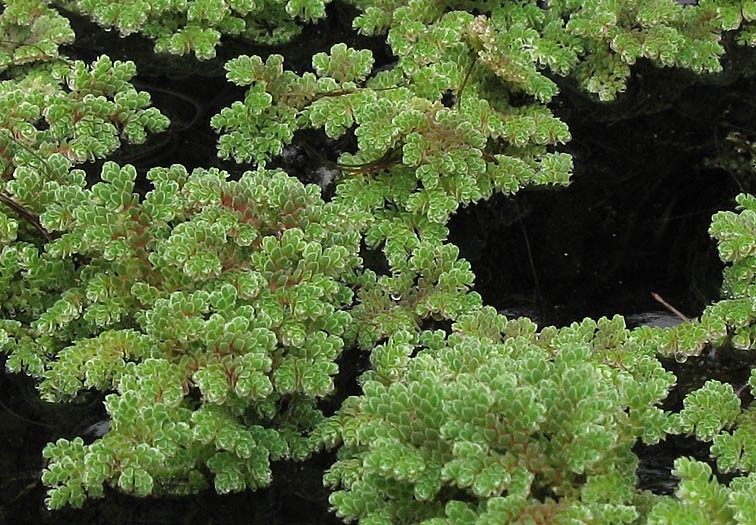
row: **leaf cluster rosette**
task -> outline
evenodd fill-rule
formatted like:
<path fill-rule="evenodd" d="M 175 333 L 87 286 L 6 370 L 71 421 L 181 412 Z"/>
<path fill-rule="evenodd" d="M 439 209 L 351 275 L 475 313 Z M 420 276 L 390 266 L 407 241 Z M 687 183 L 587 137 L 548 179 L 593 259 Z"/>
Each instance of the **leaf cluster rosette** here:
<path fill-rule="evenodd" d="M 49 1 L 9 1 L 0 15 L 0 71 L 5 74 L 0 87 L 0 181 L 4 183 L 14 177 L 14 169 L 25 165 L 44 171 L 47 157 L 58 152 L 75 164 L 106 157 L 118 148 L 122 139 L 137 144 L 144 142 L 148 132 L 161 132 L 169 126 L 169 120 L 151 105 L 150 94 L 135 89 L 131 82 L 136 73 L 136 65 L 130 61 L 114 61 L 103 55 L 90 65 L 78 60 L 73 61 L 60 54 L 59 46 L 73 42 L 75 36 L 67 19 L 48 6 Z M 14 196 L 9 195 L 2 200 L 6 203 Z M 56 177 L 51 172 L 46 177 Z"/>
<path fill-rule="evenodd" d="M 137 32 L 155 40 L 155 52 L 179 55 L 191 53 L 201 60 L 213 59 L 222 36 L 230 36 L 265 45 L 279 45 L 289 42 L 301 32 L 301 22 L 312 22 L 325 17 L 325 5 L 331 0 L 162 0 L 158 1 L 106 0 L 76 0 L 65 3 L 67 7 L 88 16 L 104 28 L 116 28 L 123 37 Z"/>
<path fill-rule="evenodd" d="M 605 100 L 611 100 L 624 90 L 633 64 L 640 58 L 648 59 L 658 66 L 682 67 L 699 73 L 720 71 L 719 57 L 725 53 L 720 41 L 722 32 L 739 29 L 739 43 L 752 44 L 752 23 L 756 16 L 753 1 L 716 0 L 700 2 L 698 6 L 686 7 L 673 0 L 634 1 L 596 0 L 582 1 L 562 0 L 510 2 L 436 2 L 429 0 L 349 0 L 362 12 L 353 23 L 362 34 L 386 34 L 394 50 L 405 49 L 419 57 L 433 49 L 421 42 L 424 24 L 450 11 L 461 8 L 478 14 L 468 29 L 470 41 L 475 47 L 479 59 L 502 78 L 543 96 L 557 88 L 549 79 L 538 79 L 537 70 L 547 68 L 559 75 L 570 75 L 581 87 Z"/>
<path fill-rule="evenodd" d="M 488 306 L 458 319 L 448 337 L 443 331 L 425 332 L 418 338 L 410 332 L 399 332 L 371 352 L 372 369 L 362 376 L 363 395 L 349 398 L 322 432 L 329 445 L 344 439 L 337 461 L 325 475 L 325 483 L 340 488 L 329 498 L 339 517 L 364 523 L 559 523 L 566 522 L 633 523 L 640 517 L 638 505 L 648 496 L 635 488 L 638 459 L 631 449 L 639 439 L 652 444 L 664 436 L 668 416 L 657 406 L 674 383 L 674 375 L 664 369 L 651 351 L 634 347 L 622 318 L 588 320 L 560 329 L 549 327 L 540 331 L 527 319 L 508 320 Z"/>
<path fill-rule="evenodd" d="M 570 140 L 569 130 L 542 104 L 512 101 L 506 87 L 496 82 L 494 73 L 478 64 L 463 37 L 472 15 L 454 11 L 436 22 L 425 37 L 437 41 L 438 51 L 419 66 L 402 57 L 397 66 L 371 75 L 373 60 L 370 50 L 354 50 L 341 43 L 331 47 L 330 54 L 318 53 L 313 58 L 314 73 L 299 75 L 283 69 L 283 57 L 274 54 L 266 58 L 241 56 L 226 63 L 228 80 L 240 86 L 250 86 L 244 100 L 235 102 L 212 118 L 212 126 L 222 133 L 219 142 L 219 156 L 240 162 L 251 161 L 263 165 L 292 141 L 295 131 L 305 128 L 322 128 L 332 140 L 353 132 L 359 149 L 354 153 L 343 153 L 335 165 L 344 175 L 338 186 L 340 192 L 349 192 L 357 184 L 364 191 L 381 192 L 393 206 L 443 225 L 458 207 L 490 197 L 495 190 L 511 194 L 527 184 L 560 185 L 567 184 L 572 166 L 571 156 L 549 151 L 549 147 Z M 456 96 L 456 103 L 445 105 L 444 96 Z M 550 99 L 552 94 L 543 94 L 544 100 Z"/>
<path fill-rule="evenodd" d="M 74 41 L 75 36 L 68 19 L 59 14 L 56 10 L 49 7 L 49 1 L 39 0 L 9 1 L 3 1 L 4 8 L 0 17 L 0 73 L 29 63 L 53 61 L 60 58 L 59 47 Z"/>
<path fill-rule="evenodd" d="M 46 401 L 67 401 L 90 389 L 115 392 L 105 397 L 111 431 L 90 445 L 62 439 L 44 449 L 50 461 L 42 478 L 50 488 L 48 504 L 55 509 L 67 503 L 80 506 L 86 496 L 101 496 L 104 482 L 137 495 L 194 492 L 212 480 L 218 493 L 261 487 L 270 483 L 269 458 L 305 458 L 315 445 L 308 433 L 322 417 L 314 402 L 331 393 L 345 331 L 353 320 L 346 309 L 354 299 L 348 283 L 359 266 L 360 219 L 341 205 L 322 203 L 317 185 L 305 186 L 282 172 L 247 172 L 234 182 L 224 171 L 197 169 L 189 173 L 180 165 L 148 171 L 154 188 L 143 199 L 133 192 L 136 170 L 107 161 L 98 184 L 86 189 L 83 177 L 70 177 L 79 184 L 48 182 L 45 190 L 55 195 L 39 220 L 47 230 L 61 234 L 41 250 L 24 242 L 11 242 L 1 251 L 4 302 L 0 335 L 10 371 L 24 370 L 41 379 L 39 389 Z"/>
<path fill-rule="evenodd" d="M 707 463 L 685 457 L 675 460 L 673 474 L 680 479 L 674 498 L 668 497 L 654 507 L 648 517 L 647 524 L 660 525 L 668 523 L 680 523 L 703 524 L 708 523 L 745 525 L 751 522 L 756 511 L 756 476 L 752 473 L 747 476 L 733 479 L 728 486 L 720 483 L 712 473 L 712 469 Z"/>
<path fill-rule="evenodd" d="M 149 93 L 136 90 L 130 82 L 137 72 L 134 62 L 112 61 L 108 56 L 101 56 L 90 67 L 81 61 L 66 63 L 58 62 L 49 67 L 37 67 L 12 80 L 4 80 L 0 86 L 0 171 L 4 180 L 13 176 L 17 181 L 30 176 L 22 170 L 28 165 L 42 172 L 42 178 L 55 177 L 50 173 L 45 174 L 47 156 L 58 153 L 75 164 L 107 157 L 119 147 L 122 139 L 137 144 L 145 142 L 148 132 L 162 132 L 169 126 L 169 120 L 154 107 L 150 107 L 151 99 Z M 31 195 L 15 195 L 25 203 L 35 208 Z M 21 167 L 21 171 L 13 172 L 16 167 Z"/>

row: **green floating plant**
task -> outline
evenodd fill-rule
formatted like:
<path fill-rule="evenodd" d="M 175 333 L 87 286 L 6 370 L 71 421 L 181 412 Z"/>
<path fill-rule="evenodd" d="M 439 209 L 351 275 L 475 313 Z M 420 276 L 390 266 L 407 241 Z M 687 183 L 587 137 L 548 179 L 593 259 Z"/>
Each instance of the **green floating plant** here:
<path fill-rule="evenodd" d="M 4 8 L 0 16 L 0 72 L 35 62 L 46 62 L 60 60 L 59 47 L 74 41 L 75 36 L 70 26 L 69 20 L 50 7 L 48 1 L 40 0 L 26 0 L 22 1 L 3 1 Z"/>
<path fill-rule="evenodd" d="M 0 259 L 4 293 L 0 337 L 10 371 L 23 370 L 41 379 L 40 392 L 47 401 L 65 401 L 89 389 L 115 392 L 105 398 L 111 430 L 91 445 L 61 439 L 44 450 L 50 461 L 43 477 L 50 490 L 48 506 L 81 505 L 84 496 L 101 496 L 104 482 L 137 495 L 195 492 L 212 481 L 220 493 L 264 486 L 270 482 L 269 458 L 305 458 L 316 445 L 307 435 L 322 416 L 313 403 L 332 392 L 343 335 L 353 320 L 344 307 L 352 303 L 351 276 L 359 266 L 360 218 L 341 205 L 322 203 L 317 185 L 305 186 L 281 172 L 247 172 L 237 181 L 229 181 L 227 173 L 214 169 L 187 173 L 181 165 L 149 170 L 148 177 L 155 187 L 142 199 L 133 192 L 136 170 L 109 162 L 102 167 L 101 182 L 88 189 L 74 169 L 67 184 L 48 180 L 45 187 L 50 202 L 39 218 L 43 227 L 60 235 L 42 250 L 8 235 Z"/>
<path fill-rule="evenodd" d="M 109 486 L 134 495 L 189 495 L 212 485 L 221 494 L 266 486 L 271 482 L 271 460 L 304 458 L 320 447 L 342 445 L 324 481 L 336 489 L 329 500 L 340 517 L 365 523 L 670 523 L 749 523 L 756 511 L 754 414 L 731 385 L 712 380 L 687 395 L 679 413 L 664 412 L 659 406 L 676 380 L 656 357 L 694 358 L 709 344 L 749 349 L 755 346 L 756 202 L 750 195 L 738 196 L 740 211 L 717 213 L 710 229 L 725 263 L 724 298 L 708 307 L 699 318 L 672 328 L 627 330 L 621 316 L 540 329 L 527 319 L 506 319 L 471 292 L 475 275 L 449 238 L 448 219 L 461 207 L 529 186 L 569 184 L 573 158 L 556 150 L 570 139 L 569 128 L 548 109 L 562 83 L 572 82 L 609 101 L 621 93 L 638 58 L 699 73 L 719 71 L 725 31 L 744 44 L 754 44 L 754 0 L 707 0 L 688 8 L 672 0 L 564 0 L 504 2 L 408 0 L 349 0 L 358 13 L 353 25 L 362 35 L 384 35 L 395 62 L 375 68 L 373 53 L 340 43 L 312 57 L 312 72 L 289 72 L 281 55 L 239 56 L 226 63 L 228 81 L 247 88 L 245 96 L 213 117 L 220 157 L 258 164 L 235 179 L 218 168 L 188 170 L 179 165 L 148 170 L 149 192 L 136 194 L 136 169 L 106 161 L 98 178 L 72 166 L 111 155 L 123 139 L 138 143 L 169 123 L 132 84 L 135 64 L 101 57 L 91 65 L 61 57 L 59 47 L 74 39 L 68 21 L 44 0 L 7 0 L 0 16 L 0 340 L 7 369 L 35 377 L 45 401 L 63 402 L 104 391 L 110 430 L 89 445 L 80 438 L 58 440 L 44 448 L 48 507 L 79 506 Z M 81 0 L 61 4 L 125 35 L 140 32 L 154 39 L 156 51 L 212 58 L 223 34 L 270 45 L 291 41 L 303 23 L 324 18 L 326 0 L 191 0 L 148 2 Z M 636 489 L 636 444 L 655 444 L 669 434 L 689 434 L 707 442 L 718 469 L 735 477 L 726 485 L 715 480 L 708 464 L 678 457 L 674 473 L 681 481 L 674 496 L 659 496 Z M 354 146 L 336 159 L 316 159 L 339 170 L 332 199 L 265 164 L 295 143 L 296 131 L 315 129 Z M 317 402 L 333 393 L 339 355 L 349 346 L 369 351 L 371 368 L 361 376 L 362 395 L 348 398 L 332 418 L 323 417 Z M 450 333 L 424 329 L 433 321 L 453 321 Z"/>
<path fill-rule="evenodd" d="M 684 408 L 678 413 L 671 417 L 671 427 L 678 433 L 693 433 L 701 440 L 709 441 L 724 428 L 732 426 L 735 421 L 741 414 L 740 400 L 735 394 L 731 385 L 722 383 L 711 379 L 701 388 L 687 395 L 684 400 Z"/>
<path fill-rule="evenodd" d="M 12 178 L 24 178 L 21 174 L 13 174 L 16 168 L 29 166 L 46 171 L 45 158 L 58 152 L 76 164 L 106 157 L 119 147 L 122 139 L 135 143 L 144 143 L 148 132 L 161 132 L 169 126 L 169 120 L 155 108 L 150 107 L 150 94 L 136 90 L 131 82 L 136 73 L 134 62 L 112 61 L 108 56 L 100 56 L 91 66 L 79 61 L 72 61 L 59 54 L 59 46 L 73 42 L 74 36 L 68 20 L 48 6 L 48 2 L 32 1 L 10 1 L 0 15 L 0 72 L 5 73 L 0 88 L 0 188 L 2 202 L 22 213 L 29 212 L 6 185 Z M 43 178 L 56 177 L 51 173 L 46 173 Z"/>
<path fill-rule="evenodd" d="M 103 56 L 89 66 L 78 60 L 69 64 L 59 62 L 47 67 L 35 67 L 16 79 L 3 81 L 0 87 L 0 169 L 4 180 L 9 179 L 15 168 L 31 166 L 44 171 L 47 157 L 57 153 L 76 163 L 107 157 L 120 146 L 121 137 L 133 143 L 144 143 L 148 132 L 161 132 L 169 126 L 169 120 L 155 108 L 150 107 L 150 94 L 136 90 L 130 82 L 136 73 L 134 62 L 111 61 L 109 57 Z M 36 199 L 29 194 L 16 196 L 33 206 Z M 36 192 L 41 191 L 41 181 L 54 175 L 42 172 Z M 32 177 L 19 172 L 13 175 L 16 180 Z"/>
<path fill-rule="evenodd" d="M 228 80 L 240 86 L 249 86 L 243 101 L 237 101 L 212 118 L 212 124 L 220 133 L 219 156 L 264 165 L 293 141 L 296 130 L 321 127 L 332 140 L 353 134 L 357 150 L 341 154 L 334 166 L 340 170 L 335 199 L 359 204 L 374 219 L 366 233 L 367 246 L 382 248 L 390 269 L 389 276 L 365 276 L 358 306 L 364 313 L 359 336 L 365 348 L 399 328 L 414 330 L 425 314 L 449 319 L 478 305 L 476 297 L 463 295 L 472 282 L 461 260 L 450 283 L 457 291 L 434 300 L 432 308 L 416 307 L 417 275 L 408 265 L 420 248 L 440 254 L 448 234 L 445 223 L 458 208 L 490 197 L 496 191 L 511 194 L 530 185 L 567 185 L 573 160 L 552 148 L 571 139 L 567 127 L 545 106 L 558 92 L 556 83 L 546 73 L 571 76 L 609 100 L 622 90 L 631 66 L 641 55 L 661 65 L 675 65 L 701 71 L 718 71 L 719 35 L 700 10 L 685 9 L 671 1 L 646 6 L 605 2 L 550 2 L 544 7 L 532 2 L 475 5 L 477 17 L 445 2 L 415 1 L 352 2 L 362 11 L 353 24 L 361 32 L 372 35 L 387 32 L 387 41 L 397 59 L 395 65 L 374 72 L 372 53 L 338 44 L 312 58 L 313 71 L 300 75 L 284 69 L 283 56 L 241 56 L 226 63 Z M 698 346 L 697 339 L 687 353 L 694 353 Z M 631 40 L 638 49 L 630 53 Z"/>
<path fill-rule="evenodd" d="M 683 67 L 699 73 L 720 71 L 719 57 L 725 53 L 720 40 L 723 31 L 740 29 L 739 42 L 752 44 L 753 21 L 756 17 L 752 1 L 718 0 L 700 2 L 700 6 L 684 7 L 674 0 L 631 1 L 599 0 L 580 1 L 568 0 L 549 0 L 542 3 L 534 0 L 518 2 L 466 2 L 463 9 L 480 13 L 470 25 L 468 30 L 480 61 L 497 72 L 499 76 L 531 93 L 537 93 L 539 99 L 556 88 L 552 81 L 539 76 L 538 70 L 546 67 L 560 75 L 570 75 L 583 88 L 605 100 L 612 100 L 625 89 L 632 65 L 640 58 L 649 59 L 657 65 Z M 350 0 L 361 12 L 353 24 L 361 33 L 374 35 L 385 33 L 396 54 L 401 57 L 404 49 L 421 58 L 442 48 L 422 41 L 424 26 L 448 11 L 462 7 L 450 2 L 437 2 L 429 0 Z"/>
<path fill-rule="evenodd" d="M 361 379 L 364 394 L 347 400 L 332 421 L 321 429 L 326 443 L 333 444 L 344 439 L 337 461 L 325 475 L 324 482 L 339 489 L 329 498 L 338 515 L 347 520 L 359 519 L 361 523 L 498 523 L 561 522 L 632 523 L 640 518 L 638 507 L 645 496 L 635 488 L 638 459 L 631 450 L 638 439 L 654 444 L 664 435 L 668 416 L 657 406 L 675 381 L 650 351 L 634 347 L 621 317 L 576 323 L 561 329 L 550 327 L 539 332 L 527 319 L 508 320 L 488 307 L 460 317 L 447 337 L 442 331 L 424 332 L 419 339 L 412 333 L 400 331 L 372 351 L 372 368 Z"/>
<path fill-rule="evenodd" d="M 429 317 L 451 319 L 480 305 L 480 297 L 468 292 L 474 279 L 468 263 L 458 259 L 458 249 L 444 244 L 449 234 L 445 224 L 457 207 L 491 196 L 494 190 L 512 193 L 530 184 L 567 184 L 572 164 L 569 155 L 548 151 L 549 146 L 570 139 L 568 129 L 543 106 L 535 104 L 509 105 L 507 92 L 488 69 L 477 64 L 465 38 L 471 14 L 452 11 L 427 30 L 435 55 L 418 64 L 416 55 L 401 58 L 397 67 L 372 75 L 373 58 L 369 51 L 352 49 L 343 44 L 333 45 L 329 54 L 319 53 L 312 58 L 314 73 L 299 75 L 283 69 L 283 57 L 274 54 L 266 58 L 241 56 L 226 63 L 228 80 L 249 88 L 244 100 L 225 108 L 210 121 L 220 131 L 219 156 L 264 164 L 291 142 L 298 128 L 323 128 L 329 137 L 336 139 L 353 130 L 359 151 L 341 156 L 336 166 L 344 175 L 337 183 L 334 201 L 354 204 L 372 218 L 364 237 L 369 248 L 382 248 L 389 266 L 389 274 L 379 276 L 368 273 L 361 277 L 355 337 L 364 349 L 399 328 L 417 331 L 421 320 Z M 499 93 L 495 106 L 486 99 L 495 87 Z M 448 107 L 441 99 L 453 94 L 458 101 Z"/>
<path fill-rule="evenodd" d="M 749 406 L 734 418 L 733 424 L 735 428 L 731 432 L 724 430 L 714 436 L 711 448 L 712 456 L 716 458 L 718 468 L 723 472 L 731 472 L 735 471 L 752 473 L 756 471 L 756 414 L 753 407 Z M 748 385 L 752 393 L 756 384 L 756 369 L 752 369 Z"/>
<path fill-rule="evenodd" d="M 250 85 L 245 100 L 222 110 L 211 122 L 222 133 L 219 143 L 219 156 L 264 164 L 274 155 L 279 155 L 298 129 L 323 127 L 328 137 L 339 138 L 353 127 L 359 150 L 354 154 L 343 153 L 336 165 L 346 176 L 341 185 L 374 186 L 399 207 L 443 225 L 460 204 L 468 204 L 490 196 L 494 190 L 512 193 L 525 184 L 567 184 L 572 164 L 569 155 L 546 151 L 548 145 L 566 142 L 570 137 L 567 127 L 542 105 L 509 106 L 506 96 L 500 96 L 495 106 L 479 92 L 481 83 L 492 81 L 493 74 L 478 66 L 462 38 L 470 14 L 454 12 L 441 20 L 450 46 L 444 46 L 446 56 L 436 57 L 441 65 L 424 65 L 425 75 L 406 73 L 399 67 L 379 73 L 366 81 L 374 62 L 369 51 L 348 49 L 343 43 L 334 45 L 329 56 L 323 53 L 313 56 L 314 73 L 297 74 L 283 69 L 283 57 L 272 54 L 264 63 L 261 58 L 242 56 L 227 62 L 228 79 L 238 85 Z M 449 108 L 441 102 L 444 94 L 456 94 L 460 101 Z"/>
<path fill-rule="evenodd" d="M 752 473 L 745 477 L 736 478 L 727 486 L 720 484 L 712 474 L 712 469 L 708 464 L 685 457 L 675 460 L 673 474 L 680 479 L 674 498 L 667 497 L 655 505 L 648 517 L 647 523 L 657 525 L 672 523 L 701 524 L 747 524 L 752 522 L 756 507 L 756 476 Z"/>
<path fill-rule="evenodd" d="M 279 45 L 290 41 L 300 33 L 301 27 L 297 21 L 312 22 L 325 17 L 325 6 L 331 0 L 180 0 L 140 1 L 77 0 L 65 3 L 68 7 L 89 16 L 100 25 L 107 28 L 116 28 L 123 37 L 138 32 L 155 40 L 155 52 L 181 55 L 192 53 L 199 59 L 214 59 L 222 35 L 240 37 L 255 43 L 269 45 Z"/>
<path fill-rule="evenodd" d="M 411 255 L 404 253 L 401 259 L 391 259 L 390 274 L 378 276 L 369 269 L 359 279 L 358 303 L 352 312 L 356 321 L 352 335 L 362 349 L 370 350 L 379 341 L 400 330 L 418 333 L 422 322 L 427 319 L 452 320 L 481 306 L 481 296 L 476 292 L 471 292 L 474 276 L 467 261 L 458 258 L 459 250 L 455 245 L 429 242 L 410 238 L 413 242 L 401 250 L 413 250 Z M 388 254 L 392 239 L 386 242 Z"/>

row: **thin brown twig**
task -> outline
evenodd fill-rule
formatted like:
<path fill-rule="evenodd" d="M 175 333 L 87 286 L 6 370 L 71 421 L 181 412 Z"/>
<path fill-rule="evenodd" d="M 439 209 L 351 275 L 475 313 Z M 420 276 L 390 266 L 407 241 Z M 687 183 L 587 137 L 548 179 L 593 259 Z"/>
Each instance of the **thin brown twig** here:
<path fill-rule="evenodd" d="M 656 301 L 657 300 L 660 303 L 672 313 L 678 317 L 684 322 L 690 322 L 690 319 L 677 309 L 670 304 L 665 300 L 658 294 L 654 292 L 650 293 Z"/>

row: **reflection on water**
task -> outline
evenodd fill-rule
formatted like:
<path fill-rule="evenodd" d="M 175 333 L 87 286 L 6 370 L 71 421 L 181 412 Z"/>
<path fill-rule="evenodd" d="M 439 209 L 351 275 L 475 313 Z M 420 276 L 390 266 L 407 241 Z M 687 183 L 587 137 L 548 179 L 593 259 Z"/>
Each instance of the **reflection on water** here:
<path fill-rule="evenodd" d="M 627 327 L 631 329 L 642 326 L 661 327 L 671 327 L 681 324 L 682 320 L 676 315 L 665 310 L 658 310 L 626 315 L 625 318 Z"/>

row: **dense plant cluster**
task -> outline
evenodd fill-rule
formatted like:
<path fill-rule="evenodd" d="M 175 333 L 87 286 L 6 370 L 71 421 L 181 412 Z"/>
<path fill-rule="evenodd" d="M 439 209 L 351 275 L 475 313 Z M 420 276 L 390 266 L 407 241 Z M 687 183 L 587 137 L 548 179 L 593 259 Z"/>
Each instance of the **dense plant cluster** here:
<path fill-rule="evenodd" d="M 220 493 L 265 485 L 269 480 L 268 457 L 305 457 L 312 447 L 306 435 L 321 416 L 312 401 L 330 393 L 350 315 L 342 307 L 351 303 L 353 292 L 346 284 L 359 264 L 359 223 L 337 206 L 321 203 L 318 186 L 306 186 L 280 172 L 247 172 L 237 181 L 228 181 L 228 174 L 214 169 L 188 173 L 180 166 L 151 169 L 148 176 L 155 186 L 141 201 L 133 192 L 135 169 L 108 162 L 103 168 L 101 182 L 88 189 L 82 185 L 47 183 L 52 201 L 39 219 L 43 227 L 63 233 L 42 252 L 25 242 L 3 251 L 4 276 L 9 282 L 3 305 L 10 311 L 24 311 L 27 321 L 3 320 L 9 370 L 24 369 L 41 378 L 40 391 L 46 400 L 67 400 L 90 388 L 116 392 L 105 397 L 111 430 L 92 446 L 61 440 L 44 450 L 51 461 L 44 478 L 53 488 L 49 505 L 80 504 L 85 493 L 100 494 L 105 480 L 140 495 L 177 485 L 180 492 L 201 488 L 196 470 L 205 462 L 215 475 L 215 486 Z M 86 257 L 87 263 L 76 266 L 72 258 Z M 26 287 L 15 291 L 23 274 Z"/>
<path fill-rule="evenodd" d="M 92 443 L 61 438 L 44 449 L 48 507 L 81 506 L 86 498 L 102 496 L 106 485 L 137 495 L 191 494 L 212 485 L 221 494 L 269 485 L 271 459 L 303 459 L 321 447 L 339 447 L 338 461 L 324 474 L 337 515 L 366 524 L 524 523 L 749 522 L 756 513 L 756 422 L 731 385 L 713 380 L 687 395 L 679 412 L 660 408 L 675 380 L 658 357 L 696 358 L 706 346 L 756 347 L 756 198 L 738 195 L 739 211 L 715 214 L 710 231 L 726 264 L 722 297 L 695 319 L 671 328 L 627 329 L 621 316 L 556 328 L 500 315 L 471 290 L 476 276 L 449 237 L 448 220 L 462 206 L 534 185 L 567 185 L 573 159 L 558 148 L 571 139 L 569 128 L 548 109 L 563 76 L 605 101 L 621 94 L 638 58 L 702 73 L 719 71 L 723 34 L 731 30 L 740 44 L 755 44 L 756 1 L 704 0 L 691 7 L 671 0 L 509 1 L 353 0 L 334 6 L 355 13 L 354 28 L 364 35 L 384 35 L 395 62 L 377 67 L 372 52 L 338 43 L 312 57 L 312 71 L 290 72 L 282 54 L 239 56 L 226 63 L 227 79 L 247 92 L 209 121 L 219 134 L 218 157 L 255 165 L 238 176 L 216 168 L 153 167 L 140 182 L 134 166 L 106 162 L 98 175 L 75 165 L 109 156 L 124 140 L 139 144 L 169 122 L 132 83 L 136 66 L 102 56 L 91 64 L 64 56 L 59 48 L 75 39 L 64 12 L 85 14 L 101 25 L 154 38 L 156 51 L 212 58 L 223 34 L 272 45 L 293 39 L 301 23 L 323 18 L 327 1 L 309 0 L 129 2 L 6 0 L 0 18 L 0 343 L 7 370 L 32 375 L 44 400 L 62 402 L 103 391 L 110 430 Z M 734 476 L 727 485 L 716 480 L 709 465 L 685 456 L 676 460 L 674 473 L 681 480 L 674 497 L 636 489 L 637 445 L 690 434 L 707 443 L 719 470 Z M 328 161 L 338 169 L 332 198 L 324 203 L 320 189 L 267 165 L 294 144 L 297 130 L 322 131 L 328 139 L 352 139 L 353 148 Z M 359 378 L 363 394 L 349 397 L 331 418 L 324 415 L 318 402 L 333 394 L 338 357 L 345 351 L 369 351 L 371 367 Z M 434 322 L 449 322 L 448 331 L 427 329 Z"/>
<path fill-rule="evenodd" d="M 106 28 L 116 28 L 122 36 L 138 32 L 155 40 L 155 52 L 181 55 L 191 53 L 200 59 L 209 59 L 214 57 L 222 36 L 243 38 L 248 41 L 271 45 L 281 44 L 290 41 L 300 33 L 301 27 L 298 22 L 312 22 L 325 17 L 325 7 L 329 0 L 232 0 L 228 2 L 219 0 L 137 1 L 76 0 L 60 3 L 67 8 L 90 17 L 97 23 Z"/>
<path fill-rule="evenodd" d="M 373 350 L 373 369 L 363 375 L 363 396 L 347 400 L 334 420 L 344 441 L 338 461 L 325 476 L 326 483 L 345 487 L 330 497 L 340 516 L 372 523 L 533 523 L 587 522 L 630 523 L 640 516 L 636 505 L 642 505 L 645 496 L 635 490 L 635 470 L 639 459 L 630 451 L 639 439 L 654 444 L 665 434 L 666 415 L 656 406 L 676 379 L 663 369 L 650 348 L 637 346 L 621 318 L 589 320 L 559 329 L 551 327 L 540 330 L 527 319 L 509 320 L 487 307 L 459 318 L 449 336 L 439 331 L 423 333 L 419 342 L 408 333 L 397 334 Z"/>

